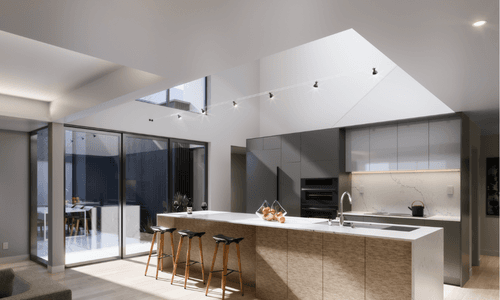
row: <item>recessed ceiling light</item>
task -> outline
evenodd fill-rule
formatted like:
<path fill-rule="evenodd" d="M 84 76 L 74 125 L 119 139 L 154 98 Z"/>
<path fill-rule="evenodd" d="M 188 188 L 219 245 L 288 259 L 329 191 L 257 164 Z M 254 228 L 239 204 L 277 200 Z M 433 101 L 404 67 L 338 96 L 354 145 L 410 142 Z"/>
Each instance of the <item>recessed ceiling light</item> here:
<path fill-rule="evenodd" d="M 482 26 L 487 22 L 483 20 L 479 21 L 478 21 L 474 23 L 473 24 L 474 27 L 478 27 Z"/>

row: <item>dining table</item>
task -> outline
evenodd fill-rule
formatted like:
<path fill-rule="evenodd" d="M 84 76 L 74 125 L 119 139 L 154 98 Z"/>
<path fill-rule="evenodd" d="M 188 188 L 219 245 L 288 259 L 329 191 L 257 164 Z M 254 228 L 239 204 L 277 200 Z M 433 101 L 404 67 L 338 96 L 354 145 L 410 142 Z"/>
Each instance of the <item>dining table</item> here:
<path fill-rule="evenodd" d="M 78 203 L 76 204 L 65 204 L 65 213 L 84 213 L 84 219 L 86 219 L 87 212 L 91 209 L 95 207 L 96 206 L 89 205 L 85 205 L 90 203 Z M 47 233 L 46 229 L 47 227 L 47 223 L 48 207 L 46 206 L 38 206 L 37 209 L 38 214 L 43 214 L 44 229 L 43 231 L 44 237 L 44 241 L 47 241 Z M 87 235 L 87 231 L 85 229 L 83 234 Z"/>

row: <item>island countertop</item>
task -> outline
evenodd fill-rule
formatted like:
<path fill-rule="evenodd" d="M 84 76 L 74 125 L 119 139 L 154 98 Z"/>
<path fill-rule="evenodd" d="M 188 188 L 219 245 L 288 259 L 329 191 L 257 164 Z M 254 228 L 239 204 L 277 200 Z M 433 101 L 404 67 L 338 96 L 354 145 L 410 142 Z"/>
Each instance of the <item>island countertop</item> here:
<path fill-rule="evenodd" d="M 287 216 L 285 223 L 274 222 L 261 219 L 256 214 L 246 213 L 238 213 L 219 211 L 196 211 L 189 215 L 185 212 L 158 214 L 157 217 L 168 217 L 221 222 L 234 224 L 295 230 L 349 235 L 408 241 L 414 241 L 440 230 L 443 228 L 426 227 L 401 225 L 396 225 L 399 227 L 412 227 L 418 229 L 411 231 L 402 231 L 386 230 L 371 228 L 364 228 L 358 227 L 352 228 L 348 226 L 329 226 L 326 219 L 312 218 L 291 217 Z M 386 224 L 376 223 L 376 225 L 386 225 L 390 226 L 394 224 Z M 348 221 L 355 224 L 362 223 L 368 224 L 364 222 L 356 222 Z"/>

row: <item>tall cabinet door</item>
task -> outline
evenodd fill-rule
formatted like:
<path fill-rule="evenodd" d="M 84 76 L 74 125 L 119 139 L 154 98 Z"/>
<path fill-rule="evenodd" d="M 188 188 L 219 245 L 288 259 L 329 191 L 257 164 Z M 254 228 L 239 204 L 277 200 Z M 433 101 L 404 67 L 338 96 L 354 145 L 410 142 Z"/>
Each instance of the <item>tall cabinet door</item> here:
<path fill-rule="evenodd" d="M 429 169 L 460 169 L 460 154 L 461 132 L 461 119 L 448 119 L 450 120 L 429 121 Z"/>
<path fill-rule="evenodd" d="M 300 180 L 301 176 L 300 169 L 301 171 L 300 158 L 300 133 L 282 135 L 281 154 L 281 168 L 279 172 L 279 178 L 280 182 L 279 189 L 279 200 L 287 212 L 289 216 L 300 216 Z"/>
<path fill-rule="evenodd" d="M 361 171 L 369 171 L 369 162 L 370 140 L 370 133 L 369 128 L 365 128 L 361 129 L 350 129 L 346 131 L 346 172 Z"/>
<path fill-rule="evenodd" d="M 397 138 L 397 125 L 391 125 L 389 126 L 379 126 L 370 128 L 370 135 L 369 139 L 370 143 L 370 171 L 382 171 L 397 170 L 397 145 L 398 147 Z"/>
<path fill-rule="evenodd" d="M 281 157 L 281 137 L 272 137 L 268 138 L 263 138 L 247 140 L 247 192 L 246 213 L 254 213 L 260 206 L 265 199 L 271 204 L 278 197 L 277 182 L 278 167 L 280 167 Z"/>
<path fill-rule="evenodd" d="M 429 168 L 429 133 L 428 121 L 421 121 L 423 122 L 418 122 L 398 124 L 398 170 L 424 170 Z"/>

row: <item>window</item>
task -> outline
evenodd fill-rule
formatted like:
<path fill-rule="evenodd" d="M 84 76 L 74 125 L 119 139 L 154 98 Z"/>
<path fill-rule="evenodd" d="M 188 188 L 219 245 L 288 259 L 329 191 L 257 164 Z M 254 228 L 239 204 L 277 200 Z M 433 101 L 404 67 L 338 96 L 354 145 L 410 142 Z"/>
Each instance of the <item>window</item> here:
<path fill-rule="evenodd" d="M 198 113 L 202 113 L 202 109 L 206 111 L 207 103 L 207 77 L 205 77 L 200 79 L 176 86 L 172 88 L 165 90 L 137 99 L 137 101 L 169 107 Z"/>

